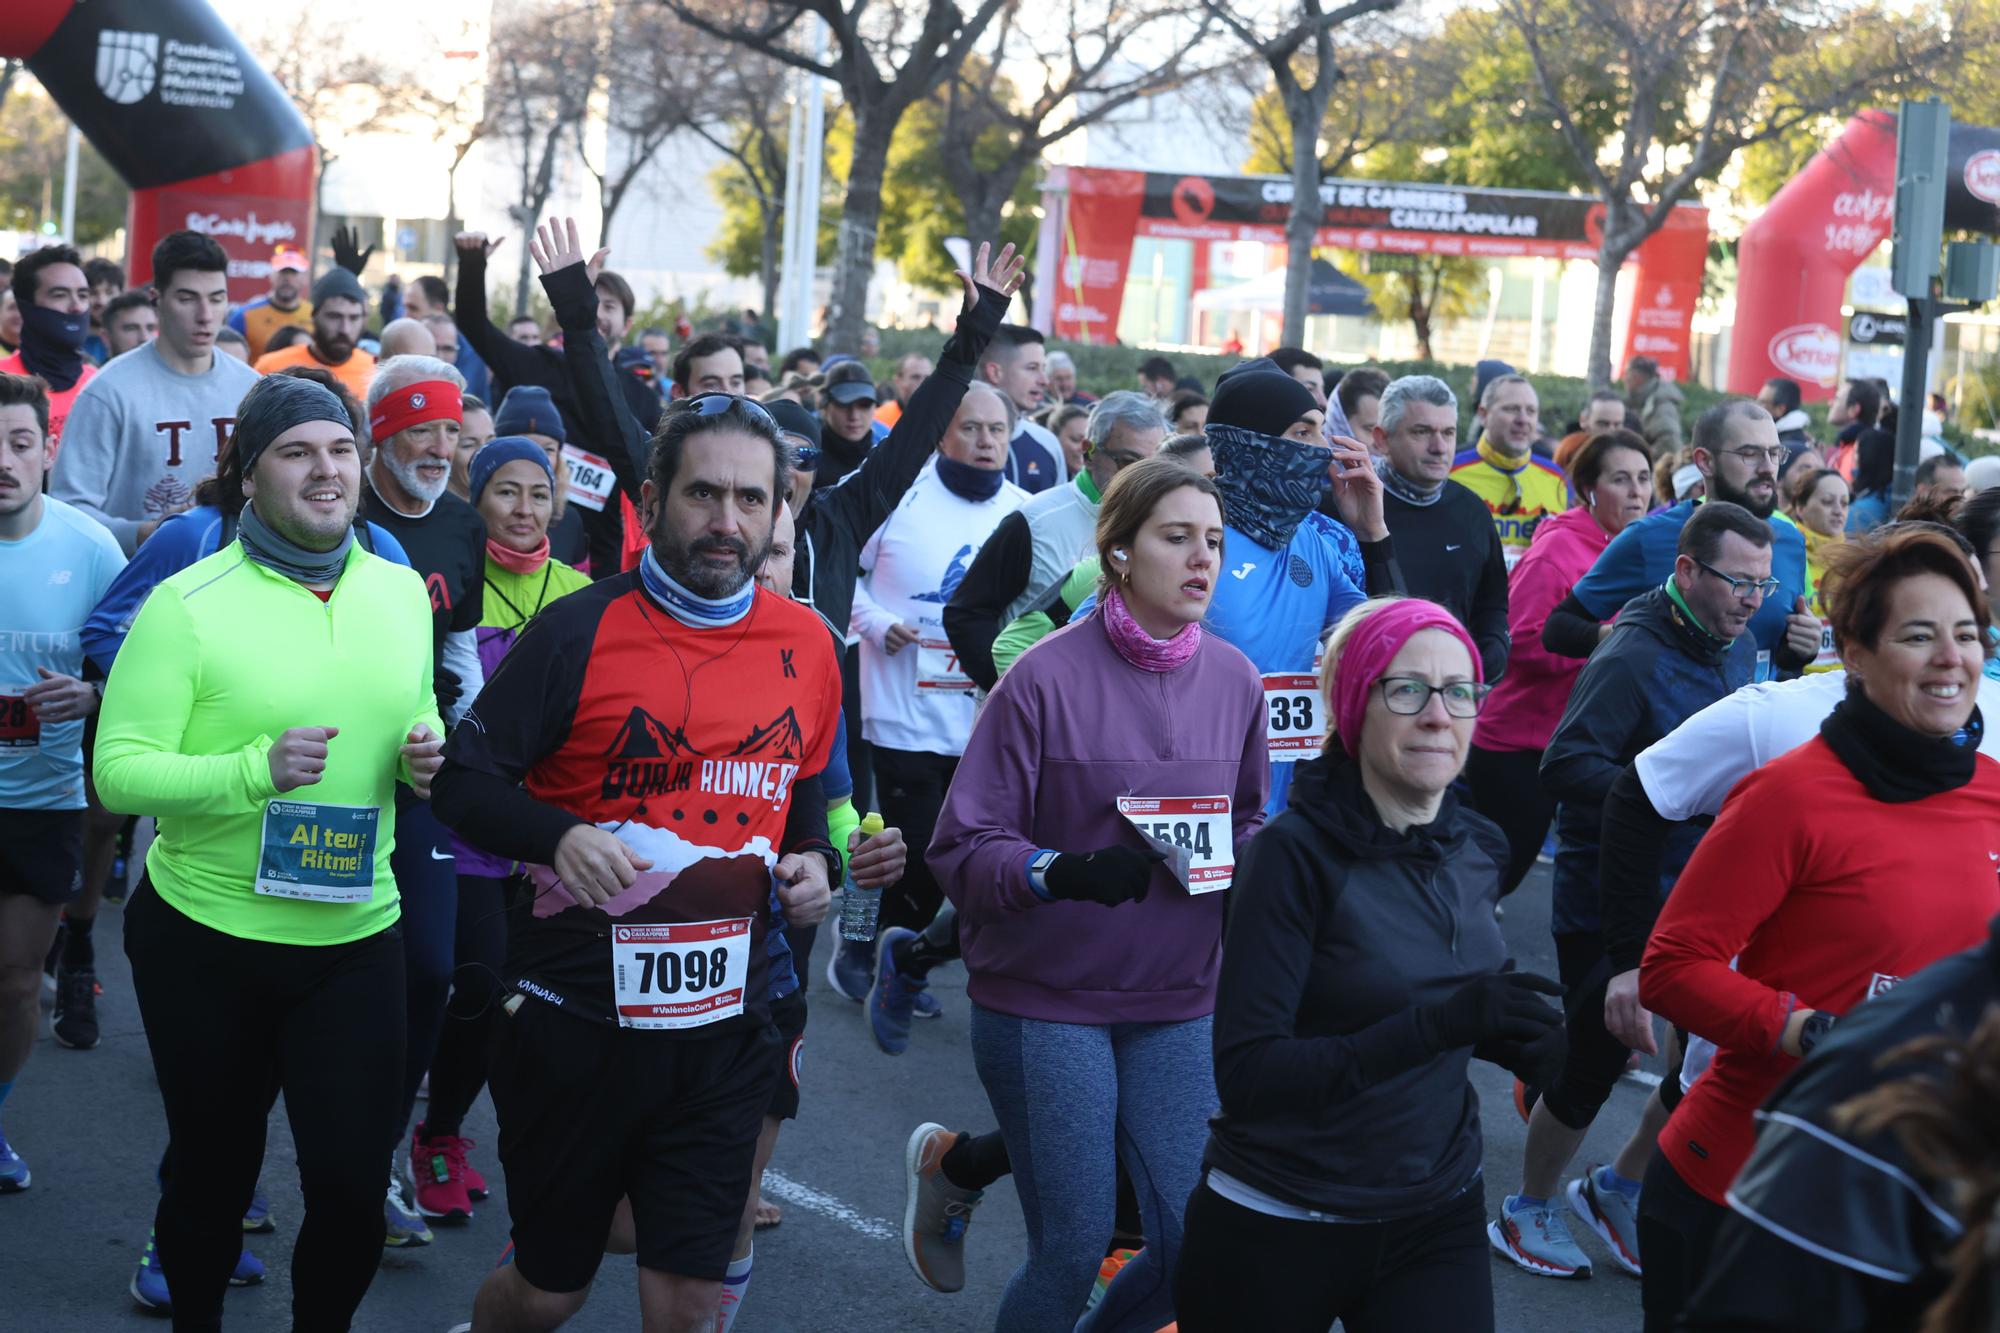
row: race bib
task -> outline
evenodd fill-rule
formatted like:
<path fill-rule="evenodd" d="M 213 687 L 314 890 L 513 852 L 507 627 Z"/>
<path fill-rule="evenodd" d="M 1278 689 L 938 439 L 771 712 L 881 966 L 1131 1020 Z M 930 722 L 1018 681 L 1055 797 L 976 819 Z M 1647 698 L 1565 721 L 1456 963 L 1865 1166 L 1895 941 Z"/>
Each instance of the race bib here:
<path fill-rule="evenodd" d="M 1325 710 L 1319 696 L 1317 677 L 1312 674 L 1267 674 L 1262 677 L 1267 709 L 1267 745 L 1270 762 L 1290 763 L 1314 757 L 1323 749 L 1327 736 Z"/>
<path fill-rule="evenodd" d="M 1755 665 L 1753 675 L 1753 683 L 1762 683 L 1771 679 L 1773 675 L 1773 656 L 1771 650 L 1763 649 L 1756 652 Z"/>
<path fill-rule="evenodd" d="M 374 844 L 379 820 L 379 809 L 275 800 L 267 804 L 262 827 L 262 848 L 254 891 L 263 895 L 327 903 L 361 903 L 372 897 Z"/>
<path fill-rule="evenodd" d="M 560 451 L 569 471 L 567 502 L 595 511 L 602 511 L 617 485 L 609 461 L 599 456 L 565 444 Z"/>
<path fill-rule="evenodd" d="M 613 980 L 617 1020 L 621 1027 L 650 1030 L 682 1030 L 716 1023 L 743 1015 L 752 933 L 752 919 L 740 918 L 705 922 L 625 925 L 613 926 Z"/>
<path fill-rule="evenodd" d="M 40 722 L 38 714 L 23 698 L 15 696 L 0 696 L 0 748 L 36 748 L 40 742 Z"/>
<path fill-rule="evenodd" d="M 1233 839 L 1230 797 L 1224 796 L 1204 797 L 1120 797 L 1116 803 L 1119 813 L 1133 825 L 1151 846 L 1167 854 L 1175 874 L 1192 895 L 1229 889 L 1233 876 Z"/>
<path fill-rule="evenodd" d="M 1506 544 L 1503 548 L 1503 559 L 1505 568 L 1510 574 L 1526 552 L 1526 548 Z"/>
<path fill-rule="evenodd" d="M 1822 619 L 1820 623 L 1821 628 L 1820 645 L 1817 655 L 1807 669 L 1816 672 L 1827 671 L 1839 668 L 1843 665 L 1836 648 L 1833 629 L 1830 622 Z"/>
<path fill-rule="evenodd" d="M 918 668 L 916 687 L 921 695 L 936 691 L 970 693 L 975 684 L 960 668 L 958 656 L 946 637 L 919 637 L 917 662 Z"/>

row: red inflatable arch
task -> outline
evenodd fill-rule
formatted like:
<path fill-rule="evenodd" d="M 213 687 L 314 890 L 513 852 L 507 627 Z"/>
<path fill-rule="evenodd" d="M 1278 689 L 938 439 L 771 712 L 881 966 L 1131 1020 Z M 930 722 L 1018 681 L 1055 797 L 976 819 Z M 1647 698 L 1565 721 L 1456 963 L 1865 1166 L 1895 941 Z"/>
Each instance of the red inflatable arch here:
<path fill-rule="evenodd" d="M 274 246 L 288 242 L 310 251 L 316 164 L 311 132 L 287 96 L 204 0 L 9 0 L 0 10 L 0 56 L 23 59 L 56 102 L 133 190 L 128 217 L 128 268 L 133 285 L 149 281 L 151 248 L 167 232 L 190 227 L 214 236 L 230 255 L 230 297 L 237 302 L 263 292 Z"/>

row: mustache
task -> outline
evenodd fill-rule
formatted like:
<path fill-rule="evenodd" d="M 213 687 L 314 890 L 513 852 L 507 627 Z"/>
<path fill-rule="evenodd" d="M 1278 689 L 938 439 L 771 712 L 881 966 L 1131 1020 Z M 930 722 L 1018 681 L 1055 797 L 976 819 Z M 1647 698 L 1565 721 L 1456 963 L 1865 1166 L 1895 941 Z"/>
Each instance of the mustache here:
<path fill-rule="evenodd" d="M 690 552 L 697 555 L 715 552 L 727 552 L 734 555 L 741 563 L 748 564 L 750 551 L 747 542 L 737 538 L 721 537 L 710 537 L 701 539 L 691 544 Z"/>

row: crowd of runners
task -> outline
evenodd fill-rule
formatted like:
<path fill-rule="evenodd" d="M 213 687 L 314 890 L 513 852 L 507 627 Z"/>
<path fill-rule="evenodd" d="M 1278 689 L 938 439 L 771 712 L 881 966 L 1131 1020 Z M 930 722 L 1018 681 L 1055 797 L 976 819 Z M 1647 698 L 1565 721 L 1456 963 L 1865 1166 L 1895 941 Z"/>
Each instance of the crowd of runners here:
<path fill-rule="evenodd" d="M 937 968 L 963 968 L 982 1124 L 907 1123 L 903 1280 L 958 1292 L 987 1191 L 1016 1192 L 1027 1242 L 996 1309 L 963 1309 L 953 1327 L 1112 1333 L 1490 1330 L 1496 1260 L 1552 1280 L 1631 1274 L 1634 1329 L 1989 1330 L 2000 1311 L 2000 972 L 2000 772 L 1980 704 L 2000 698 L 2000 466 L 1928 442 L 1913 502 L 1890 512 L 1897 406 L 1875 381 L 1843 383 L 1821 428 L 1789 379 L 1699 410 L 1644 356 L 1563 421 L 1525 375 L 1486 361 L 1469 387 L 1276 349 L 1201 383 L 1153 356 L 1131 384 L 1095 384 L 1010 313 L 1024 261 L 981 244 L 935 355 L 766 346 L 755 318 L 718 330 L 634 328 L 635 294 L 568 220 L 525 236 L 552 320 L 489 317 L 486 235 L 456 237 L 456 276 L 364 287 L 369 255 L 343 232 L 317 278 L 300 250 L 273 253 L 269 294 L 232 310 L 222 247 L 191 231 L 158 242 L 145 286 L 61 244 L 13 260 L 0 414 L 0 1095 L 35 1097 L 34 1044 L 98 1045 L 95 921 L 122 902 L 122 939 L 158 1087 L 158 1203 L 129 1294 L 187 1331 L 222 1328 L 228 1287 L 261 1281 L 266 1129 L 281 1103 L 297 1149 L 292 1328 L 348 1329 L 387 1248 L 426 1246 L 504 1200 L 509 1237 L 464 1307 L 474 1333 L 554 1329 L 580 1313 L 605 1254 L 632 1255 L 648 1333 L 727 1333 L 751 1299 L 762 1176 L 786 1121 L 812 1112 L 802 1053 L 812 1004 L 860 1003 L 884 1060 L 923 1040 Z M 1550 862 L 1554 978 L 1518 969 L 1497 924 L 1537 861 Z M 1620 1078 L 1643 1055 L 1668 1071 L 1607 1162 L 1575 1160 Z M 62 1186 L 65 1146 L 0 1139 L 0 1194 Z M 1481 1114 L 1526 1119 L 1519 1173 L 1486 1181 Z M 1514 1104 L 1480 1104 L 1472 1060 L 1511 1074 Z M 484 1092 L 500 1135 L 481 1155 L 462 1130 Z"/>

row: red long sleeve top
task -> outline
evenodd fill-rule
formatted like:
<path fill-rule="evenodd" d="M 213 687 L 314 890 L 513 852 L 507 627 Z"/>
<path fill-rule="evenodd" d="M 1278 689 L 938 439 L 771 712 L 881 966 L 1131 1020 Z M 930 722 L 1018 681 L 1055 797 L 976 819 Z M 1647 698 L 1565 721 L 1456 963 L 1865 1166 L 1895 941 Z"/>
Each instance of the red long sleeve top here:
<path fill-rule="evenodd" d="M 1669 897 L 1645 952 L 1639 983 L 1644 1006 L 1716 1044 L 1717 1057 L 1676 1109 L 1658 1140 L 1662 1151 L 1689 1186 L 1718 1205 L 1754 1143 L 1753 1113 L 1798 1062 L 1778 1047 L 1788 1019 L 1801 1006 L 1841 1014 L 1940 958 L 1981 943 L 2000 904 L 2000 765 L 1982 756 L 1968 785 L 1918 801 L 1893 805 L 1876 799 L 1818 737 L 1745 778 L 1734 790 Z"/>

